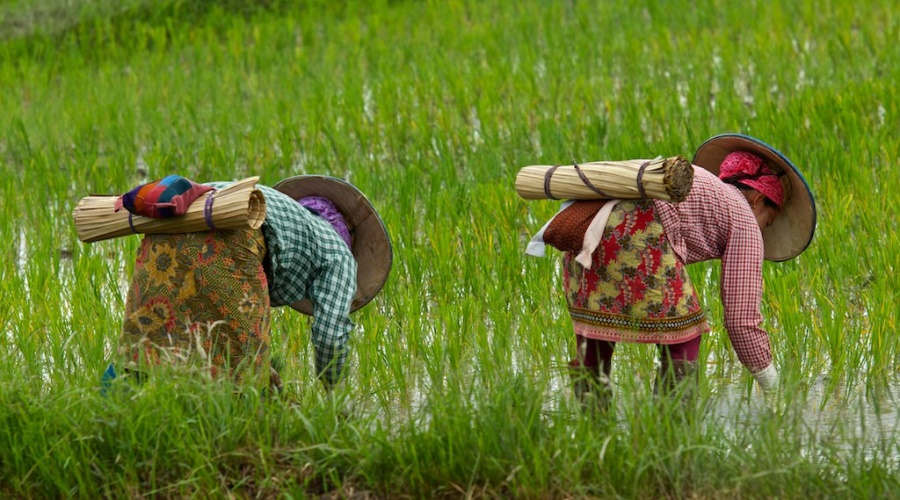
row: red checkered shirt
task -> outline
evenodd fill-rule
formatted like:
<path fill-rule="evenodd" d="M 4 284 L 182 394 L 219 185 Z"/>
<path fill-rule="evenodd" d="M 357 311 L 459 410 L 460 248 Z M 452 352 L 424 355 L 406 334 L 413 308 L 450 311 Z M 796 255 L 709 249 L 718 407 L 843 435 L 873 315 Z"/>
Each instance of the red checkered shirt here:
<path fill-rule="evenodd" d="M 753 374 L 768 367 L 773 362 L 768 333 L 760 327 L 762 322 L 761 305 L 763 287 L 762 272 L 764 249 L 762 235 L 756 219 L 745 197 L 737 187 L 724 183 L 706 169 L 694 166 L 694 182 L 690 194 L 683 202 L 675 204 L 656 200 L 655 205 L 668 239 L 678 256 L 687 264 L 720 258 L 722 267 L 720 289 L 724 312 L 725 327 L 738 358 Z"/>

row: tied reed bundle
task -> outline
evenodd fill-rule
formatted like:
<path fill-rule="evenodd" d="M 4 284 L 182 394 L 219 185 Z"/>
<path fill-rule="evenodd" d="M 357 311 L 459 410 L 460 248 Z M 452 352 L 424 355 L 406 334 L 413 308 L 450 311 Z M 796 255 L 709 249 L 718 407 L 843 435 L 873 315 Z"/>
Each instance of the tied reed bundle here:
<path fill-rule="evenodd" d="M 693 168 L 690 162 L 681 156 L 666 158 L 659 157 L 649 160 L 602 161 L 562 166 L 524 166 L 517 175 L 515 184 L 518 194 L 526 200 L 555 199 L 594 200 L 599 199 L 640 199 L 649 198 L 675 202 L 683 201 L 689 193 L 693 182 Z"/>
<path fill-rule="evenodd" d="M 73 212 L 78 238 L 84 242 L 92 242 L 140 233 L 182 233 L 202 231 L 213 229 L 233 229 L 245 227 L 256 229 L 262 225 L 266 215 L 265 199 L 261 191 L 255 187 L 260 177 L 254 176 L 236 182 L 224 188 L 208 192 L 200 196 L 191 204 L 183 215 L 167 218 L 153 218 L 133 215 L 125 209 L 115 210 L 116 195 L 96 195 L 88 196 L 80 200 Z"/>

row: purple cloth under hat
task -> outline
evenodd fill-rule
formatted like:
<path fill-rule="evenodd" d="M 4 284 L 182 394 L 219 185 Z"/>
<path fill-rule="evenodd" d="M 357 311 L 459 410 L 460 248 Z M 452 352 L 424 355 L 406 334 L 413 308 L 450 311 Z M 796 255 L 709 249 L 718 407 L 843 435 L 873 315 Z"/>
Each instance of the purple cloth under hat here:
<path fill-rule="evenodd" d="M 328 222 L 342 238 L 350 249 L 352 249 L 350 231 L 343 216 L 332 202 L 326 198 L 321 196 L 309 196 L 297 200 L 297 202 Z"/>

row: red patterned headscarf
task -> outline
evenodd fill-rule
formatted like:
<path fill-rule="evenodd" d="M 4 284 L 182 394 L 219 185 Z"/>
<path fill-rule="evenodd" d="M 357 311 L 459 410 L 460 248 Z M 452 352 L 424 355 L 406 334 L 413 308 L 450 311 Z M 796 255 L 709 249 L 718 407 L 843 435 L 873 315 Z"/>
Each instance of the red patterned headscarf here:
<path fill-rule="evenodd" d="M 744 151 L 736 151 L 728 154 L 722 162 L 720 167 L 719 178 L 723 181 L 729 183 L 738 183 L 759 191 L 780 208 L 782 207 L 784 195 L 783 187 L 778 175 L 766 165 L 760 157 Z"/>

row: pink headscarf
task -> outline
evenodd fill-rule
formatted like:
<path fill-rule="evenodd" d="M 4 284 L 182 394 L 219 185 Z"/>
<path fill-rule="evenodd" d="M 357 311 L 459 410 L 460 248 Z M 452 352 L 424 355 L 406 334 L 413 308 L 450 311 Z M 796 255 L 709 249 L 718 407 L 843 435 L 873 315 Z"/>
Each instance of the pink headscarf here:
<path fill-rule="evenodd" d="M 739 183 L 760 192 L 780 208 L 782 207 L 784 194 L 782 185 L 778 175 L 769 168 L 760 157 L 744 151 L 736 151 L 728 154 L 722 162 L 718 176 L 722 181 L 730 183 Z"/>

